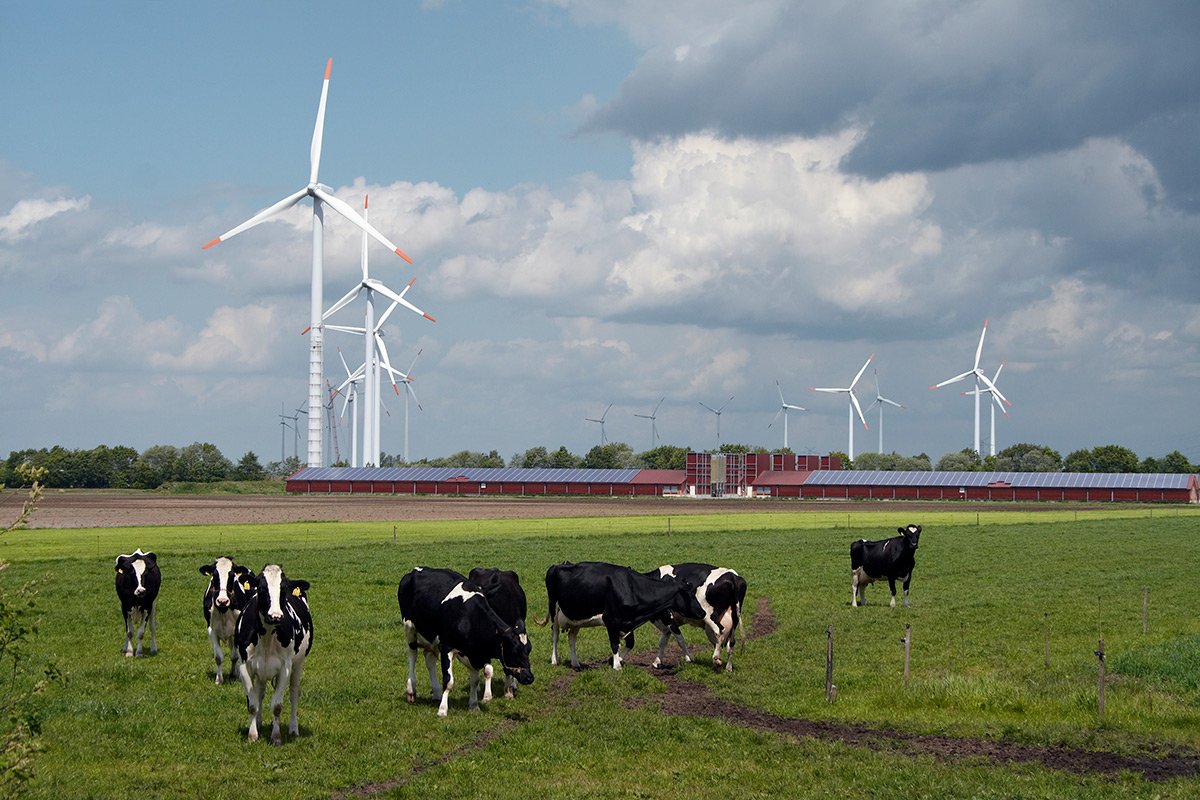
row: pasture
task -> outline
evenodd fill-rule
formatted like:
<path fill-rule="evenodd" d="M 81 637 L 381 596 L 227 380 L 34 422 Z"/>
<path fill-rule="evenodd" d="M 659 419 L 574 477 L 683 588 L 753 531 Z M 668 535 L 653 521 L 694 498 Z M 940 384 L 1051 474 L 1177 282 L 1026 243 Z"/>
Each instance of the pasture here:
<path fill-rule="evenodd" d="M 327 523 L 19 531 L 0 548 L 8 587 L 45 576 L 38 600 L 40 624 L 26 663 L 36 669 L 52 659 L 68 678 L 42 698 L 46 750 L 36 763 L 35 797 L 466 797 L 796 797 L 864 795 L 883 797 L 1186 797 L 1200 796 L 1200 599 L 1193 589 L 1200 556 L 1200 515 L 1189 507 L 1007 513 L 993 508 L 911 513 L 899 505 L 870 513 L 791 513 L 430 522 L 409 524 Z M 750 584 L 744 616 L 748 641 L 731 675 L 712 671 L 702 631 L 684 629 L 696 660 L 665 677 L 633 663 L 617 674 L 600 663 L 609 653 L 603 629 L 584 629 L 578 640 L 583 672 L 548 665 L 550 631 L 533 623 L 546 613 L 545 569 L 564 560 L 604 560 L 648 570 L 666 562 L 704 561 L 736 569 Z M 466 670 L 457 664 L 448 719 L 437 719 L 421 661 L 416 704 L 403 699 L 407 664 L 396 598 L 397 581 L 415 565 L 514 568 L 529 598 L 534 682 L 511 701 L 499 696 L 477 713 L 466 709 Z M 245 694 L 239 683 L 213 686 L 214 665 L 200 607 L 206 581 L 198 567 L 223 553 L 256 570 L 270 560 L 309 582 L 315 645 L 304 666 L 299 737 L 285 736 L 282 747 L 246 742 Z M 853 538 L 884 539 L 909 522 L 924 525 L 908 608 L 889 608 L 887 582 L 868 587 L 865 608 L 851 608 L 848 548 Z M 164 579 L 158 605 L 158 656 L 127 660 L 112 559 L 137 548 L 156 551 Z M 1185 777 L 1151 778 L 1137 771 L 1075 772 L 1068 766 L 1085 752 L 1129 760 L 1166 755 Z M 1047 768 L 1035 756 L 1012 764 L 986 755 L 997 744 L 1003 753 L 1056 753 L 1068 769 Z M 1106 709 L 1097 713 L 1097 644 L 1103 635 L 1107 657 Z M 658 635 L 648 625 L 637 632 L 637 663 L 649 663 Z M 835 702 L 825 702 L 827 628 L 833 634 Z M 680 696 L 706 697 L 709 714 L 678 713 Z M 902 639 L 911 624 L 910 679 L 904 684 Z M 812 722 L 816 736 L 797 735 L 791 722 Z M 1143 633 L 1143 586 L 1149 590 L 1148 632 Z M 673 642 L 666 663 L 681 660 Z"/>

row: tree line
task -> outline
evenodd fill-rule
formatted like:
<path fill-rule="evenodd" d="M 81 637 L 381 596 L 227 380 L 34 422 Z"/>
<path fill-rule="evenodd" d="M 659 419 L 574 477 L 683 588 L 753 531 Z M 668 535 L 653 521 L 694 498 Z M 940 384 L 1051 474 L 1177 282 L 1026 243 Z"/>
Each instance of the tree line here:
<path fill-rule="evenodd" d="M 151 489 L 182 482 L 252 481 L 288 477 L 304 465 L 295 456 L 263 466 L 254 451 L 247 451 L 235 465 L 210 443 L 195 443 L 182 447 L 157 445 L 140 452 L 131 447 L 102 445 L 88 450 L 57 447 L 14 451 L 0 465 L 0 486 L 27 486 L 29 468 L 45 469 L 42 485 L 52 488 L 124 488 Z M 1073 451 L 1065 457 L 1049 446 L 1021 443 L 984 457 L 970 448 L 944 455 L 934 464 L 928 455 L 902 456 L 897 454 L 861 453 L 852 462 L 843 452 L 830 454 L 841 457 L 844 469 L 866 470 L 1046 472 L 1139 473 L 1198 473 L 1200 468 L 1177 450 L 1162 457 L 1139 458 L 1132 450 L 1115 444 Z M 467 468 L 488 467 L 624 469 L 684 469 L 689 448 L 665 445 L 636 454 L 628 444 L 618 442 L 594 446 L 583 456 L 572 453 L 564 445 L 554 450 L 540 445 L 515 454 L 506 461 L 495 449 L 487 453 L 464 450 L 448 456 L 405 463 L 398 455 L 381 455 L 381 467 L 412 466 Z M 788 453 L 792 450 L 731 443 L 706 452 L 734 454 L 777 452 Z"/>

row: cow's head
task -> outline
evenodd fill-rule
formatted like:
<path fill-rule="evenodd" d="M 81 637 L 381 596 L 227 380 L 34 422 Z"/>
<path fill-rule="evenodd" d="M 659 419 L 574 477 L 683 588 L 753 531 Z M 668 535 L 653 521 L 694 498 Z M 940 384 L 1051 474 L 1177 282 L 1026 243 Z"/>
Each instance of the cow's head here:
<path fill-rule="evenodd" d="M 519 633 L 515 627 L 509 627 L 499 631 L 500 636 L 501 652 L 500 660 L 504 673 L 523 685 L 529 685 L 535 680 L 530 667 L 530 655 L 532 647 L 527 635 L 523 633 Z"/>
<path fill-rule="evenodd" d="M 278 564 L 270 564 L 265 566 L 256 579 L 257 610 L 263 625 L 290 626 L 291 616 L 286 607 L 288 595 L 295 596 L 306 602 L 305 595 L 311 586 L 306 580 L 290 580 Z"/>
<path fill-rule="evenodd" d="M 132 554 L 118 556 L 115 560 L 116 584 L 118 592 L 129 596 L 138 597 L 144 596 L 147 592 L 146 576 L 152 567 L 156 566 L 156 556 L 153 552 L 143 553 L 139 548 Z"/>
<path fill-rule="evenodd" d="M 688 580 L 679 581 L 679 588 L 673 599 L 672 610 L 689 619 L 701 619 L 705 618 L 705 613 L 696 596 L 696 587 Z"/>
<path fill-rule="evenodd" d="M 213 595 L 213 610 L 222 613 L 235 609 L 243 608 L 246 595 L 254 590 L 253 575 L 248 568 L 237 565 L 229 557 L 220 557 L 210 564 L 203 565 L 198 569 L 201 573 L 210 577 L 210 590 Z"/>
<path fill-rule="evenodd" d="M 914 550 L 918 548 L 918 542 L 922 527 L 919 525 L 910 525 L 905 528 L 898 528 L 898 532 L 905 538 L 905 545 L 909 548 Z"/>

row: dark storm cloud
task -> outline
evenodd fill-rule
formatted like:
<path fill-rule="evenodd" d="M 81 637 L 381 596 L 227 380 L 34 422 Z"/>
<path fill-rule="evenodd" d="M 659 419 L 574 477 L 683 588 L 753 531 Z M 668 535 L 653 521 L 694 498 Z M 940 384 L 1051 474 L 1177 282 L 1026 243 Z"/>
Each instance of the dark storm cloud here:
<path fill-rule="evenodd" d="M 587 130 L 617 130 L 642 139 L 708 129 L 726 136 L 819 135 L 856 123 L 869 131 L 843 166 L 871 177 L 899 171 L 948 169 L 963 164 L 1027 157 L 1074 147 L 1089 137 L 1137 135 L 1177 162 L 1196 152 L 1173 142 L 1178 137 L 1196 138 L 1184 127 L 1200 108 L 1200 5 L 1193 2 L 1111 3 L 1004 2 L 894 4 L 890 3 L 799 3 L 733 20 L 706 39 L 685 45 L 665 44 L 653 48 L 624 83 L 618 96 L 592 115 Z M 1192 157 L 1191 185 L 1176 187 L 1186 194 L 1195 192 L 1196 167 Z"/>

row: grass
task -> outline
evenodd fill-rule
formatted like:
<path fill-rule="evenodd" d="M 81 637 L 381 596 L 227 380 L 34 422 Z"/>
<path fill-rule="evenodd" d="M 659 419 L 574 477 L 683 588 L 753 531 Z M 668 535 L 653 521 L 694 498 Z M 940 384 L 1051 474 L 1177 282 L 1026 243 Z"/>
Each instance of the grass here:
<path fill-rule="evenodd" d="M 748 618 L 758 597 L 769 597 L 778 628 L 736 655 L 733 675 L 713 673 L 701 660 L 679 672 L 725 699 L 785 717 L 863 723 L 876 727 L 1135 753 L 1168 747 L 1200 749 L 1200 690 L 1195 679 L 1200 627 L 1194 596 L 1176 589 L 1181 566 L 1200 558 L 1199 518 L 1193 509 L 1135 508 L 1082 512 L 912 514 L 900 507 L 881 512 L 845 514 L 772 513 L 689 516 L 662 517 L 428 522 L 393 529 L 391 522 L 21 531 L 0 549 L 11 585 L 49 573 L 37 607 L 43 616 L 30 659 L 35 665 L 53 659 L 69 678 L 44 700 L 47 751 L 38 760 L 34 796 L 59 798 L 146 795 L 161 797 L 326 796 L 374 781 L 390 796 L 578 797 L 707 796 L 788 797 L 873 793 L 881 797 L 1195 796 L 1187 782 L 1074 776 L 1033 767 L 935 763 L 926 758 L 752 731 L 718 720 L 663 716 L 653 706 L 659 682 L 639 669 L 586 671 L 574 677 L 565 696 L 550 686 L 569 669 L 548 666 L 549 631 L 532 625 L 534 682 L 514 701 L 498 699 L 477 713 L 466 711 L 465 674 L 459 667 L 448 719 L 438 720 L 418 664 L 419 702 L 403 701 L 406 663 L 395 596 L 398 581 L 412 566 L 503 566 L 520 572 L 534 618 L 545 614 L 544 570 L 560 560 L 607 560 L 645 570 L 670 561 L 703 560 L 735 568 L 749 580 Z M 310 582 L 316 639 L 304 673 L 299 736 L 278 748 L 246 742 L 245 698 L 239 684 L 213 686 L 213 662 L 200 609 L 205 582 L 198 566 L 225 552 L 256 569 L 271 560 Z M 869 587 L 866 608 L 851 609 L 847 546 L 853 538 L 881 538 L 912 520 L 925 526 L 912 585 L 912 608 L 888 608 L 886 584 Z M 122 658 L 123 632 L 112 579 L 113 556 L 138 548 L 156 551 L 165 578 L 159 602 L 159 655 L 143 659 Z M 1097 715 L 1095 650 L 1102 633 L 1114 679 L 1107 687 L 1106 714 Z M 826 627 L 834 630 L 836 703 L 824 702 Z M 603 632 L 585 629 L 578 638 L 581 659 L 600 660 L 608 650 Z M 901 638 L 912 625 L 911 681 L 904 687 Z M 1150 586 L 1150 632 L 1142 634 L 1142 586 Z M 653 648 L 658 636 L 643 628 L 638 650 Z M 1046 623 L 1050 630 L 1050 668 L 1045 667 Z"/>

